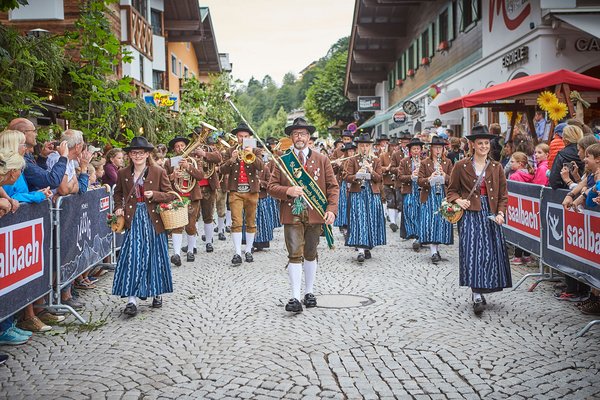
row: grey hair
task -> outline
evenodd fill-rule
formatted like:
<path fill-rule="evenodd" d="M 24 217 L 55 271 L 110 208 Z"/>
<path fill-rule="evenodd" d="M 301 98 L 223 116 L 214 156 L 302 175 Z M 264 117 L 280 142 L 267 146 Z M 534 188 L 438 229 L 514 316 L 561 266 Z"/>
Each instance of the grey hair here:
<path fill-rule="evenodd" d="M 84 142 L 83 134 L 81 131 L 72 129 L 68 129 L 63 132 L 61 137 L 61 141 L 67 141 L 68 148 L 71 149 L 75 147 L 76 145 L 85 143 Z"/>

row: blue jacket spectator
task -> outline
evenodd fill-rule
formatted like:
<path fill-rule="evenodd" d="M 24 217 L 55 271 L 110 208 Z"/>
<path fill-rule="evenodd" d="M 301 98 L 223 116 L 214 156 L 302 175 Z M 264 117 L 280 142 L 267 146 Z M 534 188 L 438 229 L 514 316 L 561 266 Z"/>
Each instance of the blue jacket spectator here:
<path fill-rule="evenodd" d="M 25 179 L 30 191 L 34 191 L 48 187 L 49 187 L 53 190 L 59 186 L 65 174 L 67 163 L 67 157 L 60 157 L 50 170 L 45 170 L 38 165 L 32 153 L 27 153 L 24 157 L 26 161 L 26 166 L 24 171 Z"/>
<path fill-rule="evenodd" d="M 41 203 L 46 199 L 46 195 L 42 192 L 38 191 L 30 191 L 22 173 L 21 175 L 13 185 L 4 185 L 3 188 L 10 197 L 22 203 Z"/>

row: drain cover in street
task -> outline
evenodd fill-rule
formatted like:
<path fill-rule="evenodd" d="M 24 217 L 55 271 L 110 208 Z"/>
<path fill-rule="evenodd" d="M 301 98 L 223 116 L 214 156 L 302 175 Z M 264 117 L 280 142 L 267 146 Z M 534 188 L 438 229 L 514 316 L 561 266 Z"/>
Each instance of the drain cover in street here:
<path fill-rule="evenodd" d="M 364 296 L 348 294 L 327 294 L 325 295 L 319 295 L 317 298 L 319 308 L 333 308 L 337 309 L 344 308 L 351 308 L 367 306 L 376 302 L 372 299 Z"/>

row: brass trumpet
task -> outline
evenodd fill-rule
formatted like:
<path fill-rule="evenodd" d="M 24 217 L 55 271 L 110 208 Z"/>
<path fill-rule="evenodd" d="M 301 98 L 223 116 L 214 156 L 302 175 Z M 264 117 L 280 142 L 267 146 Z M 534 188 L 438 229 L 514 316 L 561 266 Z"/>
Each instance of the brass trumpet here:
<path fill-rule="evenodd" d="M 236 149 L 238 152 L 238 161 L 242 161 L 246 164 L 251 164 L 255 162 L 256 158 L 256 156 L 253 151 L 250 151 L 241 149 L 242 145 L 238 144 L 238 146 Z"/>
<path fill-rule="evenodd" d="M 202 127 L 200 132 L 186 147 L 181 155 L 181 160 L 185 160 L 195 168 L 198 168 L 198 163 L 195 158 L 191 156 L 196 149 L 201 148 L 205 151 L 211 151 L 207 143 L 209 137 L 213 131 L 217 131 L 217 129 L 210 125 L 204 122 L 201 122 Z M 181 172 L 181 176 L 174 181 L 173 185 L 178 192 L 184 194 L 190 193 L 196 185 L 196 180 L 187 171 L 183 170 L 182 171 L 178 165 L 177 169 Z M 215 164 L 202 160 L 201 163 L 205 178 L 208 179 L 215 173 Z"/>

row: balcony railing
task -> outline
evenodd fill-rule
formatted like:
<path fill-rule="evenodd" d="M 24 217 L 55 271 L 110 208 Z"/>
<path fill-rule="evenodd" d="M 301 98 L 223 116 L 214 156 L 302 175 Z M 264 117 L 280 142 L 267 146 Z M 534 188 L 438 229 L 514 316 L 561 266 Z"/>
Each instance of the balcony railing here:
<path fill-rule="evenodd" d="M 126 11 L 126 19 L 127 39 L 123 42 L 132 46 L 149 59 L 153 60 L 153 34 L 151 25 L 136 9 L 127 5 L 125 5 L 120 8 Z"/>

